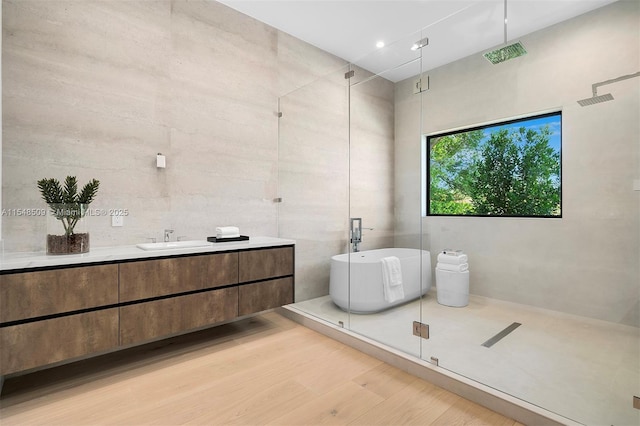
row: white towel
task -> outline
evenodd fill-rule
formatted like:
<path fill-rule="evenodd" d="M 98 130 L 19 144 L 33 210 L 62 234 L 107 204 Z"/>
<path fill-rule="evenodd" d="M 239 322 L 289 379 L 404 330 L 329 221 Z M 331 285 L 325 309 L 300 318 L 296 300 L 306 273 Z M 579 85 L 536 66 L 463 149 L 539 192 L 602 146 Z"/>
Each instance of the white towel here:
<path fill-rule="evenodd" d="M 437 259 L 438 263 L 445 263 L 455 265 L 459 265 L 468 262 L 468 256 L 465 254 L 461 254 L 457 255 L 451 254 L 439 253 Z"/>
<path fill-rule="evenodd" d="M 216 237 L 219 238 L 236 238 L 240 236 L 240 232 L 238 227 L 232 226 L 227 226 L 225 227 L 216 227 Z"/>
<path fill-rule="evenodd" d="M 402 282 L 402 273 L 400 259 L 394 256 L 390 256 L 381 259 L 382 268 L 383 290 L 385 300 L 389 303 L 404 299 L 404 292 Z"/>
<path fill-rule="evenodd" d="M 468 263 L 465 263 L 457 265 L 447 263 L 443 263 L 439 262 L 436 267 L 436 269 L 439 269 L 444 271 L 459 272 L 463 272 L 468 270 Z"/>

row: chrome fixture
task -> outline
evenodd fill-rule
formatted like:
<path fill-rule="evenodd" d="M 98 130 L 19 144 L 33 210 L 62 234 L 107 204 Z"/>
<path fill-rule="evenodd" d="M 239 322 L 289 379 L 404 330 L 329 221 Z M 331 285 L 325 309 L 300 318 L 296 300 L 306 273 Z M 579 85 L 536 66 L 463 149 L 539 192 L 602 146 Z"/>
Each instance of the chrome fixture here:
<path fill-rule="evenodd" d="M 359 252 L 359 246 L 362 241 L 362 233 L 363 229 L 372 230 L 374 228 L 362 228 L 362 218 L 350 218 L 350 241 L 352 245 L 352 252 Z"/>
<path fill-rule="evenodd" d="M 352 245 L 352 252 L 359 252 L 359 245 L 362 239 L 362 227 L 361 229 L 362 222 L 362 218 L 350 218 L 350 241 Z"/>
<path fill-rule="evenodd" d="M 612 79 L 601 82 L 595 83 L 592 86 L 592 97 L 584 99 L 577 101 L 581 107 L 590 106 L 599 103 L 609 101 L 614 99 L 612 95 L 609 93 L 602 95 L 597 95 L 597 88 L 601 86 L 613 83 L 632 78 L 640 76 L 640 71 L 633 74 L 626 75 Z"/>
<path fill-rule="evenodd" d="M 424 338 L 425 339 L 429 339 L 429 325 L 417 321 L 413 321 L 413 335 Z M 437 364 L 437 358 L 435 358 L 436 362 L 436 366 Z M 434 359 L 434 356 L 430 358 Z"/>
<path fill-rule="evenodd" d="M 170 229 L 165 229 L 164 232 L 164 242 L 169 242 L 170 240 L 170 234 L 174 232 L 174 230 Z"/>
<path fill-rule="evenodd" d="M 411 50 L 414 51 L 419 49 L 423 47 L 428 45 L 429 41 L 430 40 L 426 37 L 422 39 L 417 41 L 411 46 Z"/>
<path fill-rule="evenodd" d="M 507 45 L 507 5 L 507 0 L 504 0 L 504 46 L 485 53 L 483 56 L 493 64 L 497 64 L 526 54 L 526 50 L 520 42 L 517 42 L 510 45 Z"/>

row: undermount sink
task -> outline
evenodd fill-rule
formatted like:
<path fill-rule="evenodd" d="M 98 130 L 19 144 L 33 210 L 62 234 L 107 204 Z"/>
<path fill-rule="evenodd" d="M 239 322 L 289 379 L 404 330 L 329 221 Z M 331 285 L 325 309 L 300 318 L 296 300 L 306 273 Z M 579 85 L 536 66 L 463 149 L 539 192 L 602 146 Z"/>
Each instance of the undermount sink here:
<path fill-rule="evenodd" d="M 163 242 L 150 243 L 146 243 L 138 244 L 135 246 L 144 250 L 160 250 L 173 249 L 188 248 L 205 247 L 210 246 L 213 244 L 206 241 L 196 240 L 190 241 Z"/>

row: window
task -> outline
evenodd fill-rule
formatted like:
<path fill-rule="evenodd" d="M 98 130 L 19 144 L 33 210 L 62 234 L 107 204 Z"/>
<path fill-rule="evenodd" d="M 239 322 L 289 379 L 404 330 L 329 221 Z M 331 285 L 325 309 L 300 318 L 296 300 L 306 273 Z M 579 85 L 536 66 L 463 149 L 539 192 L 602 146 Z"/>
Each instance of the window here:
<path fill-rule="evenodd" d="M 428 215 L 449 216 L 545 217 L 561 217 L 561 112 L 550 113 L 428 136 L 426 153 L 427 177 L 426 211 Z"/>

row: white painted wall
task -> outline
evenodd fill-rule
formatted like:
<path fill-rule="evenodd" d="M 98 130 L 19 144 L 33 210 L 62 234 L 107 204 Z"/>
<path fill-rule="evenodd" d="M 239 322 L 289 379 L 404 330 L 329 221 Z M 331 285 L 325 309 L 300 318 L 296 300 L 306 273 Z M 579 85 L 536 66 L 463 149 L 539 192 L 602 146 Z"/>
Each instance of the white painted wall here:
<path fill-rule="evenodd" d="M 428 72 L 432 88 L 423 96 L 423 132 L 427 134 L 557 108 L 563 111 L 563 219 L 426 217 L 423 221 L 425 244 L 434 254 L 446 247 L 461 248 L 469 254 L 472 293 L 636 326 L 640 325 L 639 297 L 640 285 L 640 193 L 632 189 L 633 181 L 640 176 L 640 79 L 634 79 L 601 88 L 599 93 L 612 93 L 616 101 L 583 108 L 576 101 L 590 96 L 592 83 L 640 71 L 640 3 L 633 1 L 622 1 L 522 38 L 528 52 L 526 56 L 493 66 L 478 54 Z M 420 155 L 419 142 L 402 133 L 416 125 L 414 115 L 406 112 L 420 108 L 420 99 L 411 94 L 411 80 L 396 85 L 396 231 L 418 227 L 416 213 L 420 208 L 419 167 L 415 159 Z"/>

